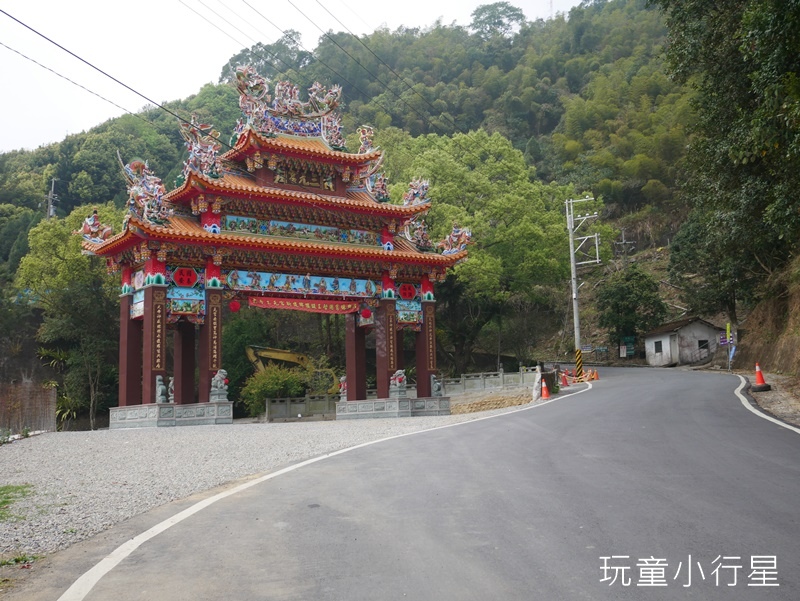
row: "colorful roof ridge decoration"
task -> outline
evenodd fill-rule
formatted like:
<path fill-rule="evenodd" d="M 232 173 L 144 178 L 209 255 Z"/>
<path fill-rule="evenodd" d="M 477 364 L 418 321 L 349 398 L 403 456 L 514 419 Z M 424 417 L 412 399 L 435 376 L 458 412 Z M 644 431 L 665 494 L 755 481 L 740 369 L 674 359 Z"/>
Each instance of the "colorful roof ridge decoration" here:
<path fill-rule="evenodd" d="M 319 194 L 304 190 L 289 190 L 277 187 L 259 185 L 253 180 L 243 175 L 224 173 L 221 177 L 214 179 L 199 173 L 192 172 L 182 186 L 167 193 L 164 199 L 174 204 L 185 204 L 199 194 L 228 194 L 232 192 L 246 193 L 250 198 L 259 198 L 272 201 L 302 200 L 319 207 L 343 207 L 399 219 L 408 218 L 425 211 L 429 207 L 418 205 L 405 206 L 386 203 L 376 203 L 372 196 L 364 189 L 348 189 L 344 197 L 327 194 Z"/>
<path fill-rule="evenodd" d="M 402 233 L 403 237 L 414 244 L 421 251 L 430 251 L 435 249 L 429 238 L 427 226 L 424 220 L 416 215 L 413 219 L 406 223 Z"/>
<path fill-rule="evenodd" d="M 432 201 L 427 196 L 429 188 L 429 181 L 417 178 L 410 182 L 409 189 L 403 196 L 403 206 L 414 206 L 426 203 L 430 203 Z"/>
<path fill-rule="evenodd" d="M 104 241 L 84 241 L 84 248 L 94 254 L 105 256 L 111 256 L 152 237 L 168 243 L 172 242 L 247 248 L 253 248 L 273 252 L 308 253 L 396 262 L 402 261 L 430 263 L 447 266 L 467 257 L 448 257 L 461 252 L 436 254 L 422 253 L 409 241 L 404 241 L 402 237 L 395 238 L 396 243 L 394 251 L 387 251 L 379 246 L 371 246 L 317 241 L 275 236 L 257 236 L 223 231 L 218 234 L 209 233 L 197 221 L 194 217 L 177 215 L 173 215 L 169 224 L 159 225 L 131 215 L 126 231 Z"/>
<path fill-rule="evenodd" d="M 264 155 L 271 153 L 281 154 L 287 152 L 312 158 L 339 162 L 349 165 L 363 165 L 382 157 L 383 151 L 375 149 L 364 155 L 346 152 L 346 150 L 333 148 L 323 137 L 305 137 L 283 134 L 279 138 L 275 135 L 269 136 L 263 132 L 244 127 L 236 136 L 231 149 L 224 153 L 221 158 L 233 161 L 243 160 L 245 156 L 258 152 Z"/>
<path fill-rule="evenodd" d="M 465 252 L 467 245 L 472 243 L 471 237 L 472 237 L 470 228 L 461 228 L 457 222 L 453 222 L 452 231 L 446 238 L 436 246 L 443 249 L 442 255 L 454 255 L 460 253 Z"/>
<path fill-rule="evenodd" d="M 186 178 L 190 171 L 198 172 L 213 178 L 220 177 L 218 160 L 217 155 L 221 145 L 218 140 L 220 132 L 214 130 L 211 124 L 198 123 L 193 113 L 190 123 L 182 122 L 180 132 L 185 141 L 189 156 L 184 162 L 183 174 L 177 178 L 176 185 L 180 185 Z"/>
<path fill-rule="evenodd" d="M 301 136 L 325 137 L 323 128 L 331 133 L 332 144 L 341 145 L 340 121 L 334 119 L 321 119 L 331 114 L 339 106 L 342 92 L 341 87 L 336 85 L 328 89 L 318 82 L 314 82 L 308 90 L 308 100 L 304 102 L 299 99 L 299 87 L 284 79 L 275 83 L 274 98 L 270 97 L 268 81 L 256 72 L 251 65 L 237 67 L 235 74 L 235 84 L 240 95 L 239 105 L 246 120 L 240 123 L 233 135 L 238 138 L 247 126 L 268 137 L 280 133 Z"/>
<path fill-rule="evenodd" d="M 127 203 L 129 214 L 135 215 L 147 222 L 157 224 L 167 223 L 173 211 L 164 200 L 166 190 L 162 182 L 150 169 L 147 162 L 140 159 L 133 159 L 129 164 L 123 164 L 119 151 L 117 155 L 127 183 L 128 199 Z M 122 228 L 124 229 L 127 223 L 127 218 Z"/>
<path fill-rule="evenodd" d="M 358 154 L 365 154 L 374 149 L 373 139 L 374 135 L 374 130 L 371 126 L 363 125 L 357 129 L 360 139 L 360 146 Z"/>
<path fill-rule="evenodd" d="M 366 181 L 367 187 L 370 192 L 379 203 L 389 202 L 390 198 L 387 187 L 387 177 L 384 172 L 379 175 L 377 174 L 372 174 Z"/>
<path fill-rule="evenodd" d="M 84 240 L 97 244 L 101 244 L 106 240 L 113 236 L 113 230 L 112 226 L 101 223 L 99 217 L 97 208 L 95 207 L 90 215 L 83 222 L 81 230 L 76 230 L 71 233 L 74 235 L 81 235 Z"/>

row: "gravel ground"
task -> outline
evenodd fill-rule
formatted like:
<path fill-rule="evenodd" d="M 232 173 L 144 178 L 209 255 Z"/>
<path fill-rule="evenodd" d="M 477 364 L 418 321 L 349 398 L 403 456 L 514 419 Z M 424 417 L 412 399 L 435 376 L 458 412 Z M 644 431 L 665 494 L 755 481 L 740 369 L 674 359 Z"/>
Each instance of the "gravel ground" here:
<path fill-rule="evenodd" d="M 484 416 L 514 410 L 507 408 L 475 413 L 436 417 L 278 423 L 237 423 L 233 425 L 46 433 L 0 446 L 0 485 L 30 484 L 31 494 L 11 505 L 12 519 L 0 523 L 0 559 L 24 555 L 44 555 L 70 546 L 133 516 L 159 506 L 243 477 L 263 473 L 310 458 L 351 446 L 388 437 L 476 419 Z"/>
<path fill-rule="evenodd" d="M 800 426 L 800 379 L 794 376 L 764 373 L 766 383 L 771 386 L 771 390 L 762 392 L 748 392 L 762 409 L 785 422 L 795 426 Z M 755 381 L 754 374 L 740 373 L 748 378 L 752 385 Z"/>

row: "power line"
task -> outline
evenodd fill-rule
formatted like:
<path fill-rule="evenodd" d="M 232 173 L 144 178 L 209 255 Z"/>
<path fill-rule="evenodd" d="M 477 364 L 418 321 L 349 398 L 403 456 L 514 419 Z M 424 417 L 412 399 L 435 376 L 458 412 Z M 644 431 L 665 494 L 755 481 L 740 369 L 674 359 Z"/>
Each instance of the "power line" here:
<path fill-rule="evenodd" d="M 237 45 L 242 46 L 242 42 L 237 39 L 224 30 L 215 23 L 187 4 L 182 0 L 178 0 L 181 4 L 235 42 Z M 292 68 L 276 54 L 271 53 L 265 49 L 268 54 L 276 59 L 288 68 Z M 279 77 L 285 77 L 284 72 L 277 68 L 275 63 L 270 61 L 271 66 L 275 69 Z M 258 44 L 253 38 L 243 32 L 237 27 L 232 24 L 230 25 L 239 31 L 249 39 L 254 42 L 254 46 Z M 201 2 L 206 8 L 229 24 L 231 23 Z M 224 7 L 237 16 L 240 16 L 228 7 Z M 263 32 L 259 32 L 263 36 Z"/>
<path fill-rule="evenodd" d="M 108 103 L 125 112 L 150 124 L 150 122 L 136 114 L 108 99 L 88 88 L 78 83 L 58 72 L 29 57 L 21 52 L 0 41 L 0 45 L 44 69 L 63 79 Z"/>
<path fill-rule="evenodd" d="M 177 114 L 151 99 L 97 67 L 88 61 L 79 56 L 28 25 L 17 19 L 5 11 L 0 8 L 0 13 L 4 14 L 18 23 L 70 55 L 99 72 L 105 76 L 151 103 L 167 113 L 175 117 L 182 123 L 186 123 L 199 132 L 204 133 L 201 129 L 194 124 L 182 118 Z M 322 207 L 307 199 L 302 199 L 302 201 L 312 206 L 325 210 L 333 211 L 327 207 Z M 299 187 L 313 196 L 318 196 L 315 192 L 301 185 Z M 221 145 L 231 149 L 234 147 L 221 140 L 215 140 Z M 151 123 L 144 119 L 142 119 L 146 122 Z"/>
<path fill-rule="evenodd" d="M 221 28 L 211 20 L 204 16 L 183 1 L 183 0 L 179 0 L 180 4 L 181 4 L 193 12 L 214 27 L 222 33 L 228 37 L 238 45 L 242 43 L 237 40 L 237 39 Z"/>
<path fill-rule="evenodd" d="M 411 85 L 407 83 L 403 77 L 399 74 L 367 45 L 361 38 L 354 33 L 326 7 L 319 1 L 319 0 L 315 0 L 328 14 L 336 20 L 339 24 L 382 64 L 387 67 L 392 74 L 411 91 L 418 96 L 433 109 L 437 110 L 433 104 Z M 450 123 L 455 130 L 460 130 L 459 126 L 453 120 L 448 118 Z M 376 75 L 375 79 L 384 85 L 388 85 L 378 79 Z"/>
<path fill-rule="evenodd" d="M 153 100 L 116 78 L 101 69 L 90 62 L 84 59 L 47 36 L 1 9 L 0 12 L 27 29 L 93 69 L 142 98 L 146 101 L 178 119 L 183 123 L 190 123 L 191 127 L 200 130 L 188 120 L 184 119 L 179 115 L 157 102 Z"/>

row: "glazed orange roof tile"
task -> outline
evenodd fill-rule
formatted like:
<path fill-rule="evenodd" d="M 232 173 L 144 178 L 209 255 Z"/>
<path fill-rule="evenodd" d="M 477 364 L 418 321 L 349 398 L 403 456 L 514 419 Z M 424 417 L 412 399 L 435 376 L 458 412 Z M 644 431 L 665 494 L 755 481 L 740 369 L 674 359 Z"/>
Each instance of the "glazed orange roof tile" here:
<path fill-rule="evenodd" d="M 131 216 L 127 230 L 101 243 L 83 242 L 84 249 L 96 255 L 111 256 L 126 249 L 130 245 L 150 238 L 162 241 L 181 242 L 198 245 L 207 245 L 249 248 L 266 252 L 297 254 L 320 254 L 334 257 L 403 263 L 419 263 L 446 266 L 451 266 L 466 257 L 466 251 L 449 255 L 421 252 L 409 241 L 399 236 L 395 238 L 395 250 L 388 251 L 379 246 L 372 246 L 343 243 L 320 242 L 312 240 L 300 240 L 275 236 L 261 236 L 228 232 L 216 234 L 207 231 L 191 216 L 172 216 L 167 225 L 156 225 Z"/>
<path fill-rule="evenodd" d="M 219 178 L 214 178 L 204 174 L 192 172 L 184 183 L 164 196 L 164 201 L 182 204 L 199 193 L 237 193 L 246 195 L 247 197 L 282 202 L 300 201 L 324 208 L 338 208 L 397 218 L 408 218 L 428 210 L 430 204 L 398 205 L 386 203 L 378 203 L 368 192 L 360 190 L 348 190 L 345 197 L 316 193 L 304 190 L 292 190 L 269 186 L 260 186 L 252 179 L 243 175 L 228 173 Z"/>
<path fill-rule="evenodd" d="M 281 134 L 274 137 L 269 137 L 261 134 L 249 128 L 237 141 L 233 148 L 221 155 L 220 159 L 236 161 L 241 160 L 249 154 L 259 151 L 273 152 L 282 154 L 293 153 L 324 159 L 331 159 L 341 162 L 352 164 L 362 164 L 378 159 L 382 156 L 382 151 L 377 149 L 361 154 L 345 152 L 332 149 L 321 137 L 309 137 Z"/>

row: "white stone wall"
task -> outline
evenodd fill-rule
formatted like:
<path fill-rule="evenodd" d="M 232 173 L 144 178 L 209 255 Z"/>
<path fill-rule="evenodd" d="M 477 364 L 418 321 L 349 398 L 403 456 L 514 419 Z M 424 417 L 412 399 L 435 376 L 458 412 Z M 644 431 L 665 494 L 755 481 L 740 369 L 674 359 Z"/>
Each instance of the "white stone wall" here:
<path fill-rule="evenodd" d="M 663 366 L 673 363 L 678 360 L 672 358 L 670 348 L 670 333 L 666 333 L 646 338 L 645 343 L 646 360 L 649 365 L 656 366 Z M 662 353 L 655 353 L 656 342 L 660 341 L 662 345 Z"/>
<path fill-rule="evenodd" d="M 716 328 L 711 328 L 701 322 L 695 322 L 684 327 L 678 332 L 679 360 L 679 364 L 685 364 L 693 362 L 708 356 L 708 353 L 699 353 L 699 340 L 708 340 L 709 348 L 715 348 L 716 341 L 715 338 L 720 334 Z"/>

